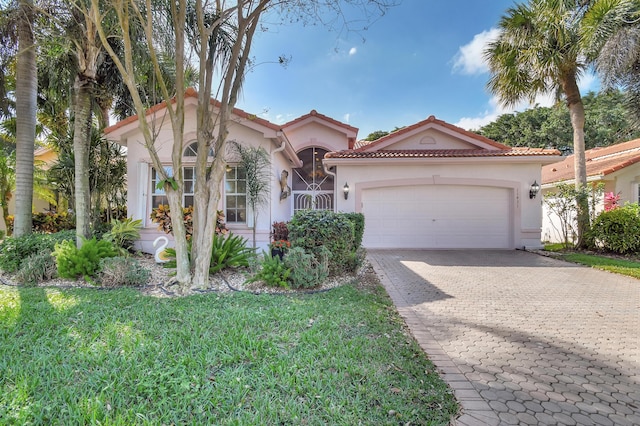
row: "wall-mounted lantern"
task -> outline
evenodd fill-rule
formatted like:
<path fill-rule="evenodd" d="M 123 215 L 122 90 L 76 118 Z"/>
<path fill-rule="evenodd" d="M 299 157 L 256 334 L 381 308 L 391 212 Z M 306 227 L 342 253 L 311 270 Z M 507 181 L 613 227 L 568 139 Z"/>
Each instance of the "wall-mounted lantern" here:
<path fill-rule="evenodd" d="M 540 185 L 536 182 L 538 181 L 533 181 L 535 182 L 531 185 L 529 194 L 530 198 L 530 199 L 534 199 L 539 191 L 540 189 Z"/>
<path fill-rule="evenodd" d="M 343 192 L 345 200 L 349 199 L 348 198 L 350 188 L 349 187 L 347 183 L 345 183 L 345 185 L 343 187 Z"/>

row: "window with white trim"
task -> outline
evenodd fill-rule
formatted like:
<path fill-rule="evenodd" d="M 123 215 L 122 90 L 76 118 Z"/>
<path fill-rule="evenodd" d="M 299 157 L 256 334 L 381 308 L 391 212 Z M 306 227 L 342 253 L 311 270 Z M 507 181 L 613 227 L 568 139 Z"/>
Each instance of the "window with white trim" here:
<path fill-rule="evenodd" d="M 247 221 L 246 177 L 246 173 L 243 167 L 230 165 L 225 175 L 225 219 L 227 223 L 246 223 Z"/>
<path fill-rule="evenodd" d="M 183 181 L 184 185 L 183 198 L 183 206 L 187 207 L 192 206 L 194 201 L 195 181 L 195 167 L 183 167 Z M 164 187 L 158 189 L 157 185 L 160 180 L 160 174 L 152 167 L 151 180 L 151 209 L 156 208 L 160 205 L 168 205 L 168 201 Z M 172 167 L 168 166 L 163 168 L 168 176 L 173 176 Z"/>

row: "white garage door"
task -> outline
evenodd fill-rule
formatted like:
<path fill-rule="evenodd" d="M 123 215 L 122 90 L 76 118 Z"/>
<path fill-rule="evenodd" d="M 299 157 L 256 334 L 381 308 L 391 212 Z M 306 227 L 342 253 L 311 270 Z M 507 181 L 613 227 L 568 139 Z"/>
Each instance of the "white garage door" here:
<path fill-rule="evenodd" d="M 362 211 L 365 216 L 365 229 L 363 245 L 369 248 L 432 248 L 436 249 L 459 248 L 512 248 L 510 233 L 511 226 L 510 216 L 510 191 L 504 188 L 445 185 L 425 185 L 423 186 L 389 187 L 364 190 L 362 194 Z"/>

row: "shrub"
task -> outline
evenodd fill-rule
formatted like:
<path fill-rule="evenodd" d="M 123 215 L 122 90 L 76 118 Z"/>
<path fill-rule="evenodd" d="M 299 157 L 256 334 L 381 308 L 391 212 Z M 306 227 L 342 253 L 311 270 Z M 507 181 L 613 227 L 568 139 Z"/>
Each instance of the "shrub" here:
<path fill-rule="evenodd" d="M 18 237 L 6 237 L 0 245 L 0 269 L 9 272 L 15 272 L 19 270 L 23 261 L 34 254 L 50 254 L 54 250 L 55 244 L 67 240 L 75 241 L 75 230 L 58 232 L 54 234 L 40 234 L 36 233 Z"/>
<path fill-rule="evenodd" d="M 134 242 L 140 238 L 140 230 L 142 226 L 142 220 L 133 220 L 133 218 L 127 218 L 122 221 L 114 218 L 111 222 L 111 230 L 103 235 L 103 239 L 107 240 L 113 243 L 116 248 L 121 249 L 121 254 L 127 254 L 132 249 Z"/>
<path fill-rule="evenodd" d="M 171 213 L 168 205 L 160 205 L 159 207 L 153 209 L 150 215 L 151 221 L 158 224 L 158 230 L 161 230 L 168 234 L 172 234 Z M 184 222 L 187 236 L 187 239 L 190 239 L 193 232 L 193 222 L 192 224 L 193 207 L 190 206 L 183 209 Z M 225 214 L 219 210 L 217 211 L 216 226 L 215 234 L 225 234 L 228 232 L 224 220 Z"/>
<path fill-rule="evenodd" d="M 79 250 L 73 241 L 64 241 L 55 245 L 53 253 L 56 259 L 58 275 L 63 278 L 67 278 L 74 279 L 79 277 L 83 277 L 87 280 L 99 270 L 100 260 L 104 258 L 116 256 L 116 251 L 111 242 L 104 240 L 97 240 L 95 237 L 84 241 L 82 246 Z"/>
<path fill-rule="evenodd" d="M 354 227 L 354 252 L 360 248 L 362 243 L 364 233 L 365 225 L 365 219 L 363 213 L 341 213 L 351 221 Z"/>
<path fill-rule="evenodd" d="M 32 231 L 39 233 L 57 233 L 66 230 L 70 230 L 75 228 L 75 217 L 65 212 L 58 213 L 50 212 L 41 212 L 39 213 L 33 213 L 32 218 Z M 13 230 L 14 222 L 14 216 L 8 216 L 6 226 L 11 230 Z"/>
<path fill-rule="evenodd" d="M 253 249 L 247 247 L 247 240 L 240 236 L 232 235 L 230 232 L 227 236 L 214 234 L 210 266 L 209 273 L 214 274 L 229 267 L 248 267 L 250 258 L 254 255 Z M 163 265 L 168 268 L 176 268 L 176 253 L 175 248 L 165 248 L 165 254 L 169 260 Z M 188 245 L 189 257 L 191 252 L 191 242 L 189 241 Z"/>
<path fill-rule="evenodd" d="M 288 227 L 286 222 L 275 222 L 272 224 L 272 228 L 271 239 L 274 241 L 278 241 L 282 240 L 287 241 L 289 236 L 289 232 Z"/>
<path fill-rule="evenodd" d="M 249 258 L 255 254 L 252 248 L 247 247 L 247 240 L 240 236 L 232 235 L 230 232 L 227 236 L 214 234 L 213 241 L 213 247 L 211 259 L 210 273 L 214 274 L 224 269 L 231 267 L 249 267 Z"/>
<path fill-rule="evenodd" d="M 17 282 L 24 285 L 35 285 L 39 282 L 49 280 L 57 276 L 56 265 L 55 259 L 50 252 L 40 252 L 31 255 L 22 262 L 20 268 L 14 277 Z"/>
<path fill-rule="evenodd" d="M 622 254 L 635 253 L 640 251 L 640 207 L 636 204 L 628 204 L 622 207 L 608 211 L 602 212 L 596 219 L 593 224 L 590 232 L 590 236 L 596 245 L 606 250 Z"/>
<path fill-rule="evenodd" d="M 320 285 L 329 277 L 329 271 L 328 260 L 330 256 L 329 251 L 324 247 L 317 248 L 318 255 L 306 252 L 300 247 L 291 248 L 284 260 L 284 265 L 291 270 L 290 279 L 293 288 L 312 288 Z"/>
<path fill-rule="evenodd" d="M 301 247 L 306 252 L 319 256 L 319 248 L 323 246 L 330 251 L 329 266 L 330 274 L 335 275 L 352 269 L 352 264 L 350 260 L 354 251 L 354 225 L 344 214 L 318 210 L 306 210 L 297 212 L 289 223 L 289 239 L 293 247 Z"/>
<path fill-rule="evenodd" d="M 291 271 L 278 256 L 272 257 L 267 253 L 263 251 L 263 260 L 257 273 L 247 281 L 250 282 L 263 281 L 266 285 L 274 287 L 289 288 L 289 283 L 288 279 Z"/>
<path fill-rule="evenodd" d="M 54 233 L 65 230 L 74 229 L 75 227 L 75 217 L 65 212 L 58 213 L 48 212 L 41 213 L 34 213 L 32 217 L 32 228 L 34 232 L 50 233 Z"/>
<path fill-rule="evenodd" d="M 150 275 L 150 271 L 142 266 L 135 258 L 118 256 L 116 257 L 104 258 L 100 260 L 99 268 L 99 272 L 97 276 L 98 281 L 104 286 L 112 287 L 127 286 L 142 286 L 148 282 Z"/>

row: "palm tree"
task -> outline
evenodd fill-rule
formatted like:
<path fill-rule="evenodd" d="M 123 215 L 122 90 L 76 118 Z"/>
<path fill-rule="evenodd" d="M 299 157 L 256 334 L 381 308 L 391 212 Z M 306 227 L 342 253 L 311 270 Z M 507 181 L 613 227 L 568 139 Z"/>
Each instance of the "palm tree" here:
<path fill-rule="evenodd" d="M 605 87 L 625 87 L 625 93 L 627 108 L 635 120 L 635 126 L 640 128 L 640 0 L 595 0 L 585 15 L 582 27 L 582 42 L 585 48 L 587 57 L 593 61 Z"/>
<path fill-rule="evenodd" d="M 577 82 L 587 65 L 584 61 L 579 42 L 579 30 L 585 1 L 576 0 L 530 0 L 528 4 L 519 4 L 509 9 L 499 22 L 500 36 L 484 51 L 491 73 L 487 88 L 498 97 L 505 106 L 514 106 L 526 99 L 532 103 L 537 95 L 555 92 L 558 98 L 562 97 L 568 106 L 573 132 L 575 183 L 578 193 L 583 193 L 587 183 L 586 172 L 584 130 L 585 117 L 584 108 Z M 577 201 L 578 207 L 578 246 L 583 245 L 585 233 L 589 227 L 588 201 L 586 197 L 579 196 Z"/>
<path fill-rule="evenodd" d="M 34 164 L 34 150 L 36 130 L 36 108 L 37 86 L 36 51 L 33 28 L 34 19 L 33 0 L 19 0 L 18 13 L 18 51 L 16 69 L 16 190 L 16 206 L 14 226 L 14 236 L 21 236 L 31 233 L 32 221 L 33 180 Z"/>

